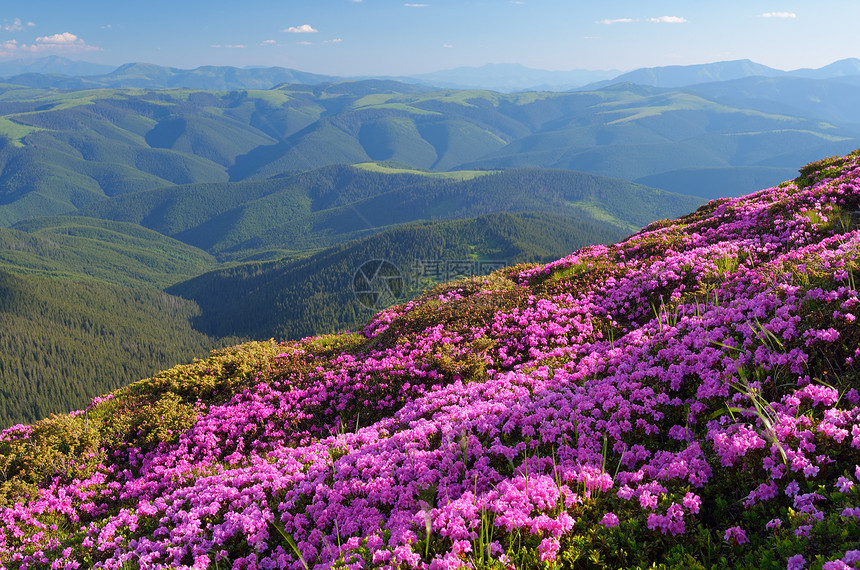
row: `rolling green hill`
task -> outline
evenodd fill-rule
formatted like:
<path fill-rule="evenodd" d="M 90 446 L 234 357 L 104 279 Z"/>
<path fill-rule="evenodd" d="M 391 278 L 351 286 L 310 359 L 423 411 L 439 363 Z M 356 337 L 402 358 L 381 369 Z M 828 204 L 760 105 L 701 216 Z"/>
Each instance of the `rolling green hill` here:
<path fill-rule="evenodd" d="M 161 288 L 191 277 L 214 267 L 217 261 L 209 254 L 148 229 L 130 223 L 114 222 L 76 216 L 43 218 L 22 222 L 10 229 L 0 228 L 0 269 L 19 274 L 59 278 L 65 280 L 87 280 L 126 286 L 148 286 Z"/>
<path fill-rule="evenodd" d="M 93 205 L 82 211 L 90 216 L 138 223 L 226 259 L 240 259 L 266 251 L 273 253 L 313 250 L 376 233 L 399 224 L 423 220 L 448 220 L 473 217 L 498 212 L 546 212 L 580 217 L 586 215 L 615 225 L 627 234 L 658 218 L 685 213 L 701 205 L 701 200 L 617 180 L 571 171 L 527 169 L 498 172 L 429 173 L 364 165 L 360 167 L 336 166 L 267 181 L 177 187 L 122 196 Z"/>
<path fill-rule="evenodd" d="M 820 155 L 840 153 L 860 145 L 860 130 L 850 106 L 860 86 L 823 80 L 783 78 L 791 89 L 767 89 L 772 83 L 747 78 L 734 95 L 724 83 L 684 91 L 620 84 L 593 91 L 562 93 L 539 92 L 507 94 L 477 90 L 439 90 L 391 81 L 345 81 L 311 86 L 290 84 L 264 90 L 211 91 L 195 89 L 93 88 L 61 91 L 10 85 L 0 87 L 0 225 L 8 226 L 30 217 L 74 213 L 104 198 L 187 184 L 260 181 L 337 164 L 392 161 L 410 168 L 444 171 L 471 169 L 543 168 L 570 169 L 630 180 L 666 181 L 666 189 L 678 190 L 684 172 L 702 170 L 691 178 L 713 188 L 711 175 L 737 168 L 732 194 L 783 181 L 785 170 Z M 813 97 L 822 113 L 799 112 L 798 108 Z M 168 71 L 130 66 L 123 73 L 164 74 Z"/>

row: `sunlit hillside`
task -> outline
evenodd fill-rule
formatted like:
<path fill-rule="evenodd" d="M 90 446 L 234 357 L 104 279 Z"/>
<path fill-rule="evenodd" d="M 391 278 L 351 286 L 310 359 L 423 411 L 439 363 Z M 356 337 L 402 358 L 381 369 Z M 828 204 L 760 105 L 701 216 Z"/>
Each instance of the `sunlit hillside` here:
<path fill-rule="evenodd" d="M 518 265 L 481 277 L 441 285 L 415 300 L 379 312 L 358 332 L 286 342 L 260 341 L 225 349 L 95 399 L 85 410 L 7 429 L 0 436 L 0 559 L 8 568 L 430 568 L 525 569 L 536 568 L 854 568 L 860 559 L 860 332 L 857 326 L 860 229 L 860 153 L 806 165 L 797 179 L 744 197 L 712 201 L 686 217 L 655 222 L 621 243 L 585 247 L 547 265 Z"/>

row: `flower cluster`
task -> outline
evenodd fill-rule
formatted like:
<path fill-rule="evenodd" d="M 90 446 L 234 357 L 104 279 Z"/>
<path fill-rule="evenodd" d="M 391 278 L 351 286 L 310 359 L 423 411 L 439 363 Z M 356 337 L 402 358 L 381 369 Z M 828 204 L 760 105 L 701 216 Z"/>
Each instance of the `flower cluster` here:
<path fill-rule="evenodd" d="M 282 345 L 236 392 L 211 397 L 178 388 L 197 420 L 170 441 L 103 441 L 84 475 L 68 469 L 50 471 L 29 497 L 0 506 L 0 560 L 9 568 L 121 568 L 130 561 L 144 568 L 332 568 L 450 568 L 530 561 L 548 563 L 574 555 L 577 535 L 608 545 L 626 535 L 684 541 L 715 533 L 730 556 L 743 556 L 770 540 L 783 540 L 778 563 L 798 569 L 815 559 L 826 568 L 856 567 L 860 549 L 860 407 L 857 330 L 860 233 L 849 214 L 860 208 L 860 160 L 843 158 L 838 171 L 805 184 L 788 183 L 742 198 L 716 201 L 673 223 L 657 223 L 617 245 L 588 247 L 546 266 L 508 269 L 489 278 L 465 281 L 380 313 L 340 350 L 319 350 L 320 338 Z M 39 445 L 37 430 L 18 425 L 0 434 L 3 445 Z M 636 554 L 605 546 L 603 554 L 614 567 L 643 564 Z M 118 408 L 131 391 L 92 401 L 88 414 Z M 814 538 L 836 520 L 846 534 L 836 544 Z M 24 452 L 7 452 L 4 465 L 24 465 Z"/>

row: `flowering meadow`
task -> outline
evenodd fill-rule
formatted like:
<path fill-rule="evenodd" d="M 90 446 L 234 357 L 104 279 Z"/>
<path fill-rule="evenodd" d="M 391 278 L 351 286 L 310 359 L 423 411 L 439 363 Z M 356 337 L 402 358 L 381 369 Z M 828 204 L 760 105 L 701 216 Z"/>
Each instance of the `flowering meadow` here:
<path fill-rule="evenodd" d="M 656 222 L 620 244 L 588 247 L 547 265 L 510 267 L 489 276 L 451 283 L 376 315 L 362 331 L 285 343 L 255 342 L 215 352 L 207 359 L 177 367 L 93 401 L 88 409 L 5 430 L 0 437 L 0 560 L 5 568 L 266 568 L 314 569 L 742 568 L 860 568 L 860 391 L 860 305 L 857 282 L 860 278 L 860 155 L 849 155 L 806 165 L 797 179 L 746 197 L 716 200 L 680 220 Z"/>

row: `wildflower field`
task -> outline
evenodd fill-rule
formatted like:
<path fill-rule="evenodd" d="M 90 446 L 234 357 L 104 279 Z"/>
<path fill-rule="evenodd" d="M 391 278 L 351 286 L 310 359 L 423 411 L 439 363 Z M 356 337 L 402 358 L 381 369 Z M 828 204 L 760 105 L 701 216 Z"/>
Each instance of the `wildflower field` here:
<path fill-rule="evenodd" d="M 620 244 L 588 247 L 547 265 L 514 267 L 480 278 L 451 283 L 376 315 L 362 331 L 285 343 L 255 342 L 215 352 L 207 359 L 174 368 L 95 400 L 86 410 L 4 430 L 0 439 L 0 560 L 5 568 L 377 568 L 392 569 L 685 568 L 860 568 L 860 340 L 858 286 L 860 279 L 860 155 L 850 155 L 806 165 L 797 179 L 743 198 L 715 200 L 681 220 L 656 222 Z"/>

